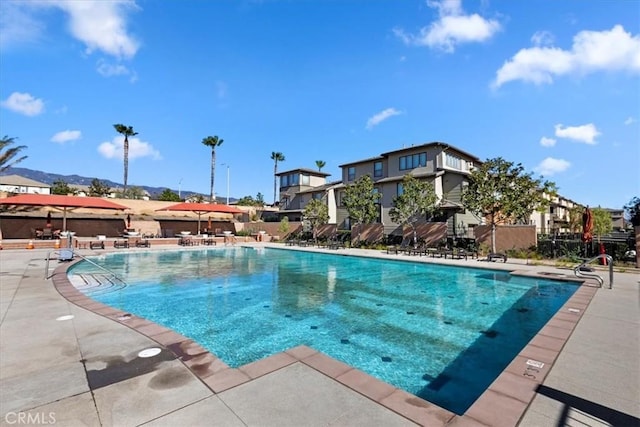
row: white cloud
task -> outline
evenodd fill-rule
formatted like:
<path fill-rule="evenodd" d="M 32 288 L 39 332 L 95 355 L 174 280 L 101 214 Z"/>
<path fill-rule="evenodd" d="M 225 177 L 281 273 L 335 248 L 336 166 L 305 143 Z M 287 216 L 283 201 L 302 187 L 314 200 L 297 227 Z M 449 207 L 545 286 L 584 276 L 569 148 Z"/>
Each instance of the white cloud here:
<path fill-rule="evenodd" d="M 44 25 L 33 17 L 28 7 L 22 7 L 26 4 L 10 1 L 2 1 L 0 4 L 0 34 L 3 34 L 0 38 L 0 46 L 3 50 L 14 46 L 31 43 L 42 39 Z"/>
<path fill-rule="evenodd" d="M 590 123 L 589 124 L 578 126 L 565 126 L 561 124 L 555 125 L 555 136 L 559 138 L 565 138 L 595 146 L 596 143 L 595 138 L 601 135 L 594 124 Z"/>
<path fill-rule="evenodd" d="M 456 46 L 463 43 L 483 42 L 489 39 L 502 28 L 498 21 L 484 18 L 477 14 L 464 14 L 460 0 L 447 0 L 435 1 L 427 0 L 427 5 L 438 10 L 439 19 L 427 27 L 422 27 L 417 35 L 407 34 L 401 29 L 393 29 L 394 34 L 405 43 L 438 49 L 450 53 L 454 51 Z"/>
<path fill-rule="evenodd" d="M 547 147 L 550 147 L 555 146 L 556 142 L 556 140 L 552 138 L 544 137 L 543 136 L 540 140 L 540 145 Z"/>
<path fill-rule="evenodd" d="M 534 46 L 546 46 L 553 45 L 554 39 L 553 34 L 547 31 L 538 31 L 531 37 L 531 41 Z"/>
<path fill-rule="evenodd" d="M 52 142 L 63 143 L 70 141 L 76 140 L 81 138 L 81 131 L 77 130 L 66 130 L 56 133 L 51 139 Z"/>
<path fill-rule="evenodd" d="M 510 81 L 520 80 L 537 84 L 552 83 L 554 78 L 571 73 L 584 74 L 600 71 L 627 71 L 633 73 L 640 73 L 640 35 L 633 35 L 625 31 L 621 25 L 616 25 L 611 30 L 598 32 L 594 31 L 582 31 L 573 37 L 573 44 L 570 50 L 565 50 L 555 47 L 545 47 L 537 46 L 520 50 L 497 71 L 495 80 L 491 83 L 493 87 L 497 88 Z"/>
<path fill-rule="evenodd" d="M 97 69 L 98 73 L 106 77 L 116 76 L 121 75 L 127 75 L 131 73 L 128 68 L 121 64 L 114 64 L 108 63 L 104 60 L 100 59 L 97 64 Z"/>
<path fill-rule="evenodd" d="M 635 118 L 630 116 L 624 122 L 625 125 L 630 125 L 636 122 L 637 122 L 637 118 L 636 120 Z"/>
<path fill-rule="evenodd" d="M 550 157 L 546 157 L 534 170 L 544 177 L 551 176 L 557 173 L 563 172 L 568 169 L 572 165 L 568 161 L 561 159 L 557 159 Z"/>
<path fill-rule="evenodd" d="M 26 2 L 5 2 L 11 5 L 7 8 L 3 7 L 3 13 L 6 8 L 11 14 L 2 18 L 3 43 L 9 43 L 14 44 L 20 42 L 22 37 L 33 39 L 41 37 L 44 26 L 38 19 L 36 13 L 46 8 L 55 8 L 64 12 L 69 17 L 68 28 L 72 35 L 86 46 L 87 53 L 99 51 L 117 58 L 132 58 L 139 48 L 140 44 L 127 30 L 127 12 L 138 8 L 134 0 L 86 0 L 78 1 L 58 0 L 38 1 L 34 0 Z M 8 31 L 9 39 L 5 39 L 5 31 Z"/>
<path fill-rule="evenodd" d="M 394 108 L 388 108 L 376 114 L 367 120 L 366 129 L 370 129 L 391 117 L 402 114 L 402 112 L 397 110 Z"/>
<path fill-rule="evenodd" d="M 160 154 L 151 144 L 141 141 L 139 138 L 133 137 L 128 138 L 129 144 L 129 150 L 128 159 L 132 160 L 136 158 L 149 157 L 155 160 L 161 159 L 162 158 Z M 124 137 L 119 135 L 113 138 L 112 141 L 107 141 L 100 144 L 97 151 L 104 157 L 108 159 L 123 159 L 124 153 Z"/>
<path fill-rule="evenodd" d="M 35 98 L 31 94 L 27 93 L 13 92 L 7 99 L 1 102 L 2 106 L 12 111 L 28 116 L 35 116 L 41 114 L 44 110 L 44 102 L 40 99 Z"/>

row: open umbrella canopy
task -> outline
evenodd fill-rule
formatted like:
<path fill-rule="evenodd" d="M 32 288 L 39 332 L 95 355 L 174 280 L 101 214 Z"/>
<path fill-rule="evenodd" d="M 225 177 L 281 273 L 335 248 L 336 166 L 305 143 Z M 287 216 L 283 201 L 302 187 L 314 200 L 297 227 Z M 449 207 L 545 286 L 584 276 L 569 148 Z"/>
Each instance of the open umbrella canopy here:
<path fill-rule="evenodd" d="M 50 207 L 63 211 L 63 231 L 66 231 L 66 215 L 67 209 L 72 210 L 78 208 L 107 209 L 114 210 L 124 210 L 129 208 L 102 198 L 59 195 L 33 194 L 21 194 L 19 195 L 0 199 L 0 205 Z"/>
<path fill-rule="evenodd" d="M 188 203 L 184 202 L 168 206 L 164 208 L 158 209 L 155 211 L 187 211 L 196 213 L 198 216 L 198 232 L 200 232 L 200 222 L 202 214 L 211 213 L 243 214 L 245 212 L 232 206 L 219 204 L 197 203 Z"/>

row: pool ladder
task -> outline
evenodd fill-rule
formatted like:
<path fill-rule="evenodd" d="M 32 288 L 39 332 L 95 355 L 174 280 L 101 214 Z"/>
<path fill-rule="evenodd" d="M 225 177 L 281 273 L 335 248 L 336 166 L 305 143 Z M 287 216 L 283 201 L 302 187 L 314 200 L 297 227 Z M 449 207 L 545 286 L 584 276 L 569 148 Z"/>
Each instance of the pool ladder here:
<path fill-rule="evenodd" d="M 100 265 L 71 249 L 66 248 L 59 251 L 52 252 L 58 254 L 58 259 L 62 261 L 72 260 L 75 255 L 80 258 L 105 272 L 102 274 L 94 273 L 78 274 L 77 276 L 82 280 L 83 284 L 78 285 L 74 284 L 76 288 L 82 291 L 89 291 L 93 294 L 121 289 L 127 286 L 126 282 L 114 272 Z M 49 279 L 53 276 L 49 276 L 49 264 L 51 257 L 51 252 L 49 252 L 46 259 L 45 274 L 45 279 Z"/>
<path fill-rule="evenodd" d="M 602 259 L 606 260 L 607 264 L 609 268 L 609 289 L 612 289 L 613 281 L 613 260 L 611 256 L 607 254 L 600 254 L 592 258 L 581 263 L 581 264 L 574 268 L 574 272 L 577 277 L 592 278 L 599 282 L 600 287 L 604 286 L 604 281 L 600 275 L 592 272 L 583 270 L 587 265 L 596 260 Z"/>

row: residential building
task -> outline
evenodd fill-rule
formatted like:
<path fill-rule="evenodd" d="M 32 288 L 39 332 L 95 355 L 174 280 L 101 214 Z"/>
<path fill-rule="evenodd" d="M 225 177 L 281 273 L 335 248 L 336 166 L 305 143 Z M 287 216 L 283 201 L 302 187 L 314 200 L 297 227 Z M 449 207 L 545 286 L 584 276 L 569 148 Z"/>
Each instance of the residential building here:
<path fill-rule="evenodd" d="M 461 198 L 463 189 L 467 185 L 469 175 L 473 168 L 482 163 L 480 159 L 458 148 L 442 142 L 430 142 L 384 153 L 378 156 L 340 165 L 342 172 L 342 185 L 336 186 L 337 196 L 337 215 L 336 222 L 339 228 L 351 228 L 350 220 L 342 202 L 345 187 L 353 183 L 363 175 L 368 175 L 374 180 L 374 191 L 381 193 L 379 222 L 385 226 L 385 234 L 402 234 L 402 227 L 391 220 L 389 212 L 393 206 L 393 199 L 403 193 L 402 182 L 405 175 L 410 174 L 416 178 L 429 180 L 433 185 L 440 204 L 440 213 L 433 220 L 447 222 L 448 234 L 462 236 L 471 233 L 471 228 L 481 223 L 483 219 L 463 209 Z"/>
<path fill-rule="evenodd" d="M 538 234 L 562 234 L 575 232 L 580 230 L 572 230 L 571 211 L 577 208 L 583 209 L 582 205 L 567 198 L 559 195 L 554 196 L 545 196 L 551 202 L 544 212 L 534 211 L 530 217 L 530 224 L 536 226 L 536 230 Z M 581 225 L 581 217 L 575 224 Z"/>
<path fill-rule="evenodd" d="M 8 193 L 27 194 L 51 194 L 51 187 L 50 185 L 17 175 L 4 175 L 0 177 L 0 191 Z"/>
<path fill-rule="evenodd" d="M 607 210 L 611 216 L 612 223 L 612 227 L 614 231 L 625 231 L 627 228 L 627 222 L 624 217 L 624 209 L 615 209 L 605 208 L 606 212 Z"/>
<path fill-rule="evenodd" d="M 304 208 L 309 201 L 314 198 L 318 198 L 326 200 L 329 208 L 330 223 L 335 223 L 336 213 L 335 202 L 335 198 L 333 194 L 333 186 L 338 183 L 327 184 L 326 179 L 330 174 L 315 170 L 303 168 L 299 168 L 281 172 L 276 174 L 279 180 L 279 207 L 278 216 L 281 218 L 286 216 L 290 221 L 301 221 Z"/>

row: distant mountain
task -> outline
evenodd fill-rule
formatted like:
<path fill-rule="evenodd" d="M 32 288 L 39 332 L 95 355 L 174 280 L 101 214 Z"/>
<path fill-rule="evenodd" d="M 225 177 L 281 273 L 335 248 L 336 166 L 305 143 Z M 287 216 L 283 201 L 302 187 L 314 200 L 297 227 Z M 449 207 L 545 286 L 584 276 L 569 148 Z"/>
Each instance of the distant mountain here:
<path fill-rule="evenodd" d="M 87 177 L 76 175 L 62 175 L 24 168 L 16 167 L 10 167 L 0 175 L 17 175 L 43 183 L 51 185 L 56 181 L 61 180 L 70 185 L 77 185 L 90 186 L 92 181 L 95 177 Z M 129 186 L 139 187 L 145 190 L 150 194 L 151 198 L 156 198 L 168 187 L 155 187 L 140 185 L 131 185 Z M 104 179 L 97 178 L 103 183 L 112 188 L 122 188 L 123 184 Z M 180 190 L 181 197 L 186 198 L 192 195 L 201 193 L 185 190 Z M 219 203 L 226 203 L 226 197 L 217 197 Z M 169 189 L 177 194 L 179 190 Z M 230 203 L 237 200 L 233 198 L 230 198 Z"/>

